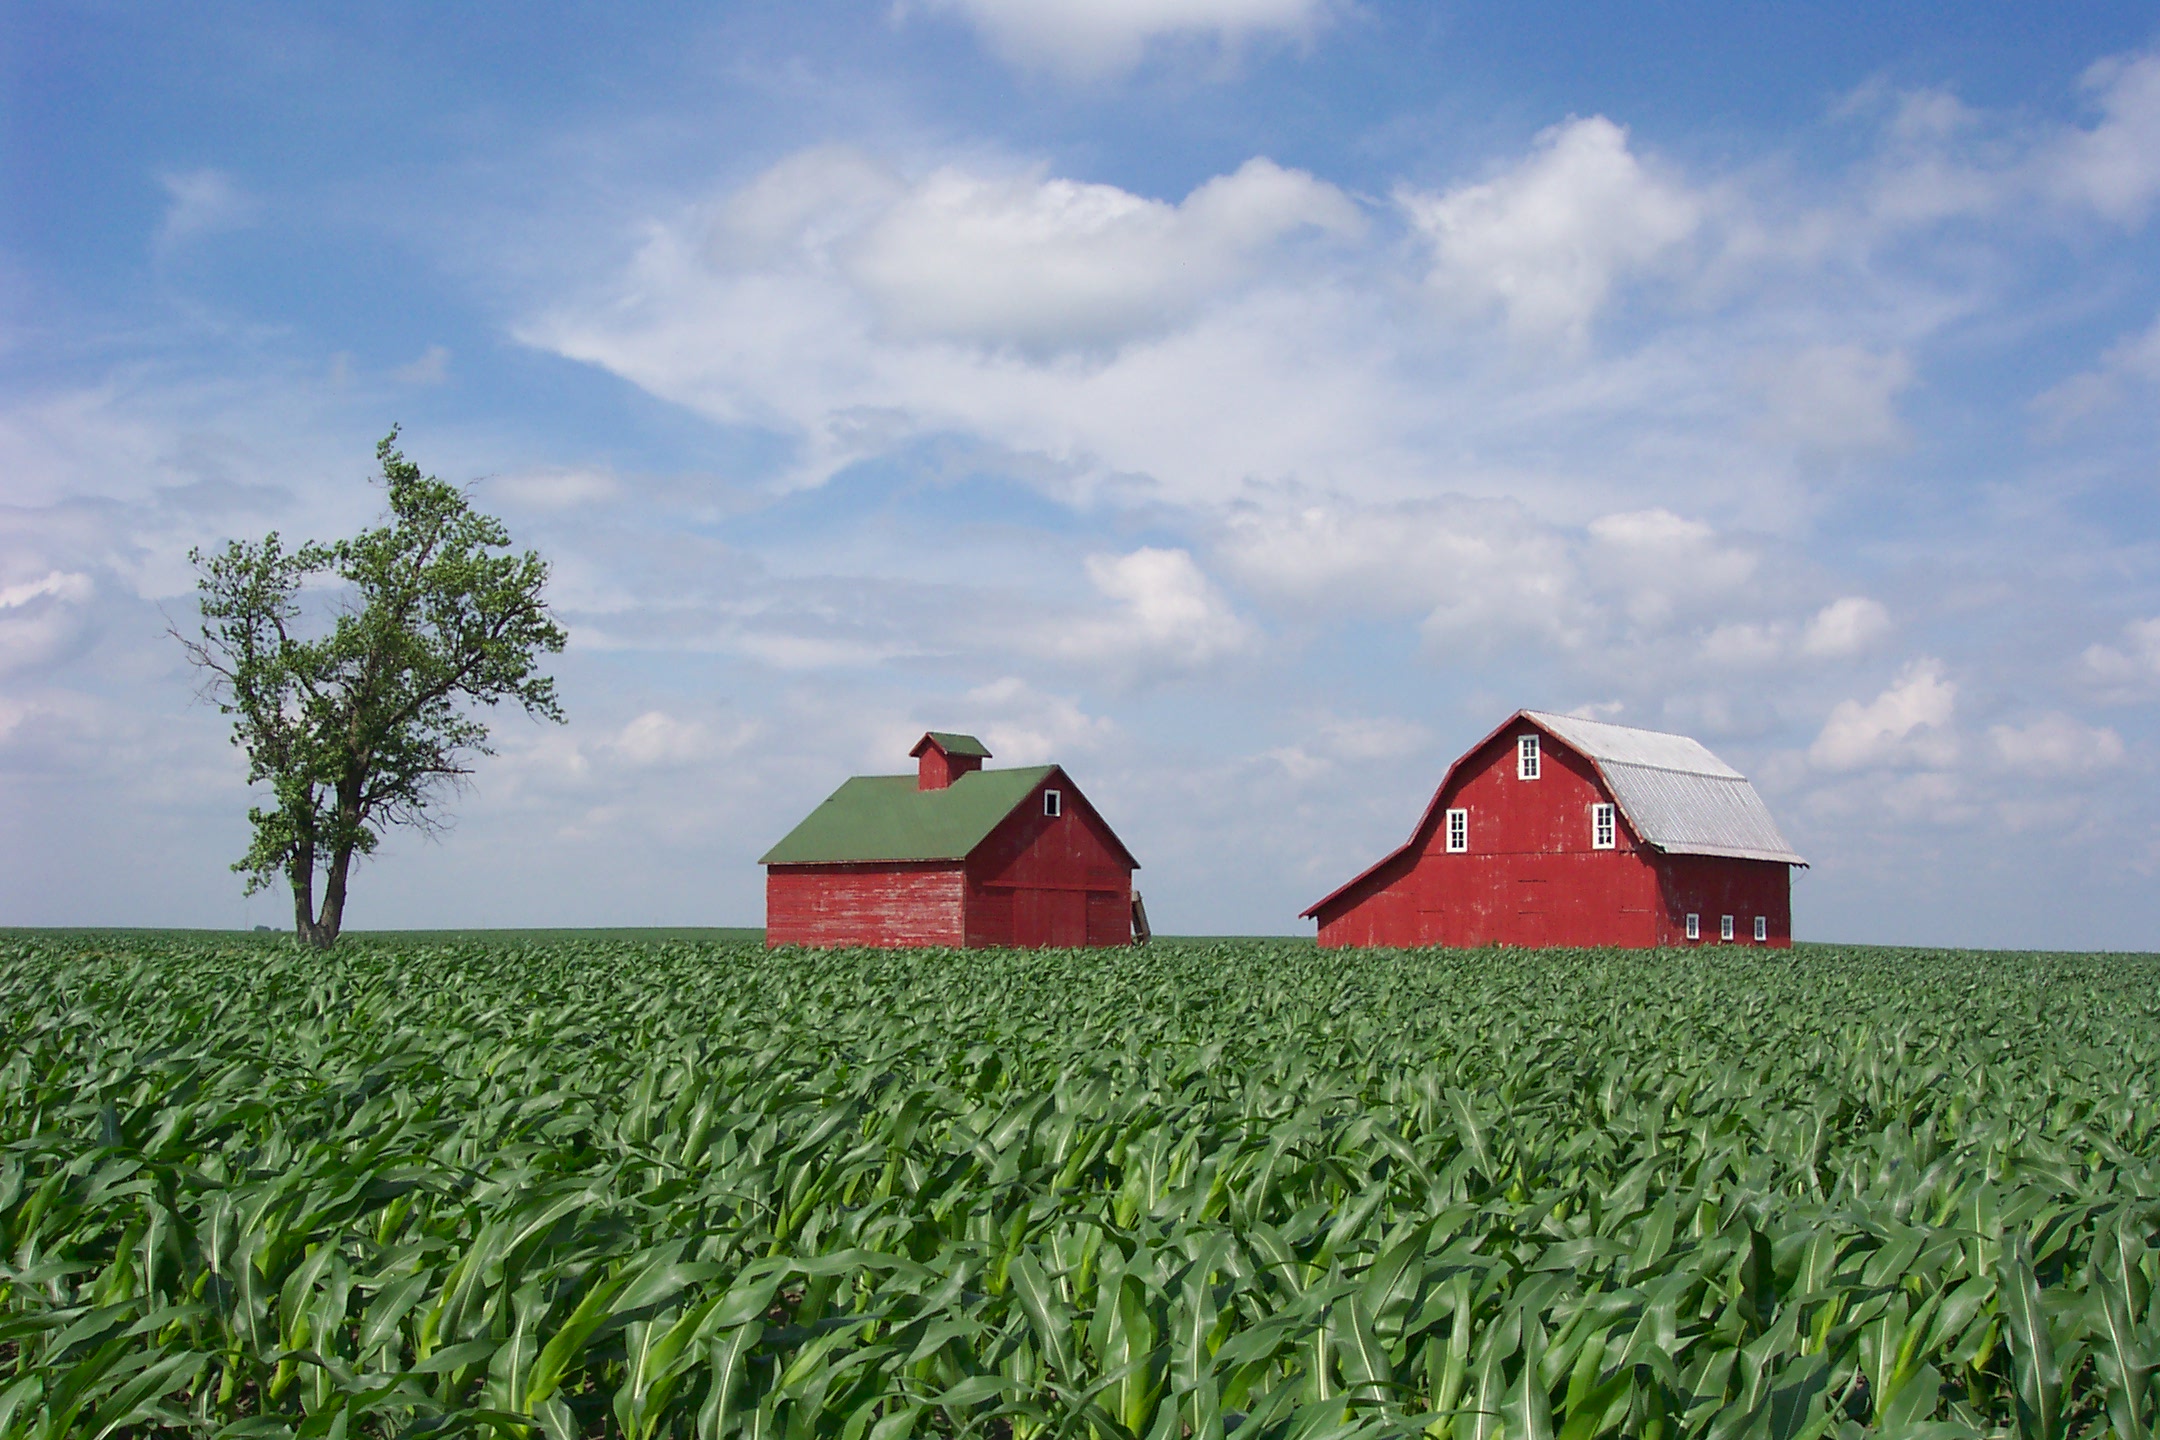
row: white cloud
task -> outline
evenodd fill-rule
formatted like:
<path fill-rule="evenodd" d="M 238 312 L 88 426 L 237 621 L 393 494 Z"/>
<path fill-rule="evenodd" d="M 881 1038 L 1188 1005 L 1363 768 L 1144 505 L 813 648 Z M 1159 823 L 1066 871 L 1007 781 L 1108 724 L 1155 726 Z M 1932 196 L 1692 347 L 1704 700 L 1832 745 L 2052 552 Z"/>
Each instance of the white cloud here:
<path fill-rule="evenodd" d="M 1176 206 L 1113 187 L 1040 176 L 986 177 L 947 167 L 902 193 L 848 248 L 843 261 L 890 333 L 905 339 L 951 339 L 1044 352 L 1109 343 L 1168 328 L 1237 278 L 1256 251 L 1301 228 L 1352 234 L 1361 217 L 1335 188 L 1261 158 L 1202 185 Z"/>
<path fill-rule="evenodd" d="M 1197 668 L 1252 649 L 1258 637 L 1185 550 L 1145 547 L 1124 555 L 1096 554 L 1086 558 L 1086 571 L 1092 583 L 1114 606 L 1113 614 L 1059 625 L 1048 638 L 1058 652 L 1122 671 Z"/>
<path fill-rule="evenodd" d="M 2131 388 L 2146 389 L 2160 384 L 2160 316 L 2142 332 L 2121 339 L 2104 351 L 2095 367 L 2056 384 L 2033 400 L 2033 408 L 2042 417 L 2046 432 L 2059 435 L 2081 418 L 2119 406 Z"/>
<path fill-rule="evenodd" d="M 613 752 L 632 766 L 643 768 L 678 766 L 696 762 L 733 745 L 715 736 L 703 723 L 680 719 L 657 709 L 639 715 L 625 724 L 608 745 Z M 733 737 L 735 744 L 743 737 Z"/>
<path fill-rule="evenodd" d="M 158 179 L 169 200 L 156 237 L 157 247 L 163 249 L 208 234 L 249 224 L 258 207 L 230 175 L 215 169 L 208 168 L 162 174 Z"/>
<path fill-rule="evenodd" d="M 79 607 L 91 598 L 95 587 L 87 574 L 54 570 L 37 580 L 0 587 L 0 674 L 12 674 L 60 657 L 83 631 L 84 618 Z"/>
<path fill-rule="evenodd" d="M 1846 596 L 1830 602 L 1810 619 L 1801 637 L 1799 649 L 1804 656 L 1821 659 L 1843 658 L 1860 653 L 1888 634 L 1891 624 L 1888 609 L 1875 599 L 1862 596 Z"/>
<path fill-rule="evenodd" d="M 2160 53 L 2107 58 L 2091 67 L 2083 78 L 2084 87 L 2095 96 L 2103 117 L 2093 128 L 2062 135 L 2037 158 L 2043 184 L 2063 199 L 2089 206 L 2103 216 L 2127 226 L 2141 222 L 2160 193 Z"/>
<path fill-rule="evenodd" d="M 1955 706 L 1957 685 L 1943 677 L 1940 661 L 1920 658 L 1907 666 L 1894 684 L 1868 703 L 1848 699 L 1836 705 L 1809 751 L 1810 760 L 1820 768 L 1836 771 L 1907 761 L 1940 767 L 1956 758 L 1955 736 L 1948 730 Z"/>
<path fill-rule="evenodd" d="M 1519 505 L 1457 496 L 1426 502 L 1363 506 L 1342 498 L 1288 509 L 1247 508 L 1231 517 L 1223 553 L 1246 586 L 1303 610 L 1315 605 L 1354 612 L 1424 613 L 1427 631 L 1437 636 L 1499 628 L 1515 634 L 1527 629 L 1560 641 L 1570 637 L 1579 621 L 1574 562 L 1563 537 L 1536 523 Z"/>
<path fill-rule="evenodd" d="M 402 384 L 428 386 L 440 385 L 448 381 L 450 352 L 444 345 L 430 345 L 417 359 L 392 370 L 391 379 Z"/>
<path fill-rule="evenodd" d="M 1535 153 L 1516 168 L 1488 182 L 1459 186 L 1436 196 L 1400 188 L 1397 201 L 1434 250 L 1430 283 L 1446 296 L 1475 304 L 1499 304 L 1518 333 L 1579 341 L 1618 283 L 1653 266 L 1694 233 L 1703 218 L 1704 202 L 1681 186 L 1654 175 L 1629 151 L 1626 130 L 1600 115 L 1552 127 L 1539 136 Z"/>
<path fill-rule="evenodd" d="M 78 602 L 88 599 L 94 588 L 89 575 L 55 570 L 38 579 L 0 587 L 0 609 L 11 609 L 26 606 L 37 600 L 48 597 L 66 602 Z"/>
<path fill-rule="evenodd" d="M 2124 628 L 2121 647 L 2099 644 L 2088 647 L 2081 657 L 2086 678 L 2103 686 L 2116 687 L 2134 686 L 2160 678 L 2160 617 L 2131 621 Z"/>
<path fill-rule="evenodd" d="M 964 728 L 982 738 L 1001 764 L 1038 764 L 1062 761 L 1073 755 L 1098 752 L 1118 735 L 1118 727 L 1109 717 L 1090 715 L 1071 697 L 1043 692 L 1017 677 L 1006 676 L 966 691 L 959 704 Z"/>
<path fill-rule="evenodd" d="M 1677 615 L 1746 586 L 1759 568 L 1756 554 L 1721 540 L 1711 525 L 1659 508 L 1601 516 L 1589 524 L 1584 568 L 1619 597 L 1629 619 L 1639 625 L 1662 626 Z"/>
<path fill-rule="evenodd" d="M 1701 649 L 1702 658 L 1713 665 L 1723 667 L 1761 667 L 1781 659 L 1785 649 L 1785 635 L 1780 626 L 1745 621 L 1719 625 L 1705 637 Z"/>
<path fill-rule="evenodd" d="M 543 510 L 566 509 L 615 499 L 621 494 L 621 486 L 611 473 L 594 469 L 562 468 L 528 471 L 510 475 L 490 477 L 486 482 L 487 489 L 517 504 Z"/>
<path fill-rule="evenodd" d="M 1771 438 L 1791 443 L 1804 452 L 1833 455 L 1894 449 L 1906 443 L 1907 431 L 1895 408 L 1898 396 L 1912 384 L 1912 364 L 1902 351 L 1875 352 L 1855 344 L 1812 346 L 1788 358 L 1760 367 L 1766 430 Z"/>
<path fill-rule="evenodd" d="M 2000 724 L 1990 727 L 1987 738 L 1994 757 L 2005 769 L 2038 776 L 2077 776 L 2117 766 L 2126 752 L 2122 738 L 2111 728 L 2087 726 L 2058 711 L 2041 715 L 2021 727 Z"/>
<path fill-rule="evenodd" d="M 1268 33 L 1304 40 L 1337 9 L 1336 0 L 917 0 L 927 10 L 958 14 L 976 27 L 997 54 L 1022 67 L 1060 72 L 1074 78 L 1096 78 L 1126 70 L 1139 63 L 1153 43 L 1192 38 L 1230 46 Z"/>

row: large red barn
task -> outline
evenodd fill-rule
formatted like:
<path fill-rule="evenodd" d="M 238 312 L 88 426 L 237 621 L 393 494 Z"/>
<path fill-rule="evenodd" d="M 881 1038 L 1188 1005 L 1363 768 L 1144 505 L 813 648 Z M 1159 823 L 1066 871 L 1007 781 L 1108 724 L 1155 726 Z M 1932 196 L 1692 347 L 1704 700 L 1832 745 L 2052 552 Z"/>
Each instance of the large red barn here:
<path fill-rule="evenodd" d="M 1302 913 L 1318 920 L 1322 946 L 1383 945 L 1659 946 L 1718 942 L 1789 947 L 1791 867 L 1807 863 L 1789 847 L 1751 783 L 1692 738 L 1568 716 L 1521 711 L 1452 764 L 1408 842 Z"/>
<path fill-rule="evenodd" d="M 991 753 L 972 735 L 930 731 L 910 752 L 919 762 L 916 774 L 852 777 L 761 858 L 767 869 L 767 943 L 824 946 L 1103 946 L 1131 944 L 1138 907 L 1131 880 L 1138 863 L 1059 765 L 990 770 L 981 767 Z"/>

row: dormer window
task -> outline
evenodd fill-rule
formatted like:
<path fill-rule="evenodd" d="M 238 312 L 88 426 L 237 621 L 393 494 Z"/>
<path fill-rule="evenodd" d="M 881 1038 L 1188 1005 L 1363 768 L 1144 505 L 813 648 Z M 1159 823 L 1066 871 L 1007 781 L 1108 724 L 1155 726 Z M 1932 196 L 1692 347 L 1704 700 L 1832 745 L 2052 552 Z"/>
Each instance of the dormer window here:
<path fill-rule="evenodd" d="M 1538 780 L 1540 773 L 1540 737 L 1535 733 L 1519 736 L 1518 741 L 1518 778 L 1522 780 Z"/>
<path fill-rule="evenodd" d="M 1465 853 L 1468 849 L 1468 809 L 1449 809 L 1446 813 L 1446 850 L 1450 853 Z"/>
<path fill-rule="evenodd" d="M 1054 789 L 1046 789 L 1043 793 L 1043 815 L 1050 818 L 1058 818 L 1062 812 L 1062 796 L 1061 791 Z"/>
<path fill-rule="evenodd" d="M 1604 850 L 1614 849 L 1616 845 L 1616 807 L 1609 802 L 1591 805 L 1592 848 Z"/>

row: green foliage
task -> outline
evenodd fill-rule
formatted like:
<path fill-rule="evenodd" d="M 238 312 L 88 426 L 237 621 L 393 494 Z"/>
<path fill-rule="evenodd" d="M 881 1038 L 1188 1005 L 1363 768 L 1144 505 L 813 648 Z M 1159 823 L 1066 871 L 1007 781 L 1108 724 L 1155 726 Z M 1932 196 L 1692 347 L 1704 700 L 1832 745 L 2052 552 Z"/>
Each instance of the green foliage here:
<path fill-rule="evenodd" d="M 102 935 L 0 938 L 0 1434 L 719 1436 L 901 1440 L 914 1434 L 1109 1440 L 1423 1435 L 1431 1440 L 2151 1434 L 2160 1270 L 2160 959 L 1879 952 L 1323 952 L 1296 942 L 1167 943 L 1130 951 L 811 954 L 718 943 L 347 941 L 348 962 L 326 973 L 289 941 Z"/>
<path fill-rule="evenodd" d="M 442 786 L 469 774 L 469 757 L 489 753 L 487 727 L 469 707 L 514 701 L 534 716 L 561 720 L 552 680 L 538 672 L 538 654 L 561 652 L 566 638 L 541 599 L 548 569 L 537 553 L 502 554 L 511 543 L 501 522 L 475 511 L 459 489 L 422 474 L 396 447 L 396 429 L 376 447 L 391 522 L 347 540 L 287 550 L 275 531 L 261 542 L 231 541 L 221 553 L 189 552 L 198 571 L 200 637 L 180 637 L 191 661 L 202 671 L 249 762 L 248 783 L 269 785 L 272 803 L 249 810 L 254 842 L 233 869 L 246 875 L 248 894 L 284 880 L 294 889 L 298 934 L 323 945 L 338 938 L 351 860 L 372 852 L 387 826 L 429 824 L 428 807 Z M 325 635 L 302 636 L 303 593 L 328 576 L 340 585 L 339 605 Z M 326 877 L 322 910 L 312 903 L 317 870 Z"/>

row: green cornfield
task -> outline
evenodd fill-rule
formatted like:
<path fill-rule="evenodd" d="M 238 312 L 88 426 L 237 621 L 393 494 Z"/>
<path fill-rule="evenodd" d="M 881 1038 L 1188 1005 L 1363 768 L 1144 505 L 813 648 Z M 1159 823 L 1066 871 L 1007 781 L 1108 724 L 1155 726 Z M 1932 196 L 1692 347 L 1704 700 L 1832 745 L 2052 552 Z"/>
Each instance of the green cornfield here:
<path fill-rule="evenodd" d="M 1171 943 L 1118 952 L 773 952 L 744 943 L 354 939 L 326 958 L 262 937 L 0 934 L 0 1436 L 688 1436 L 1142 1440 L 1424 1435 L 1434 1440 L 2151 1434 L 2160 1339 L 2160 958 L 1866 950 L 1327 952 L 1289 941 Z"/>

